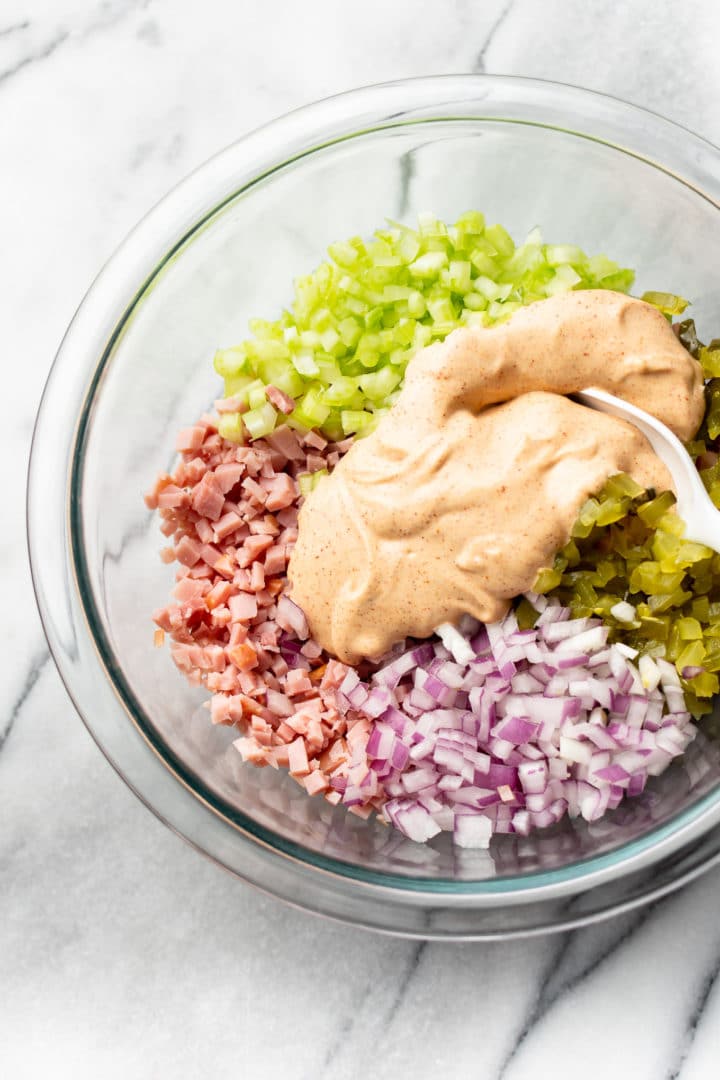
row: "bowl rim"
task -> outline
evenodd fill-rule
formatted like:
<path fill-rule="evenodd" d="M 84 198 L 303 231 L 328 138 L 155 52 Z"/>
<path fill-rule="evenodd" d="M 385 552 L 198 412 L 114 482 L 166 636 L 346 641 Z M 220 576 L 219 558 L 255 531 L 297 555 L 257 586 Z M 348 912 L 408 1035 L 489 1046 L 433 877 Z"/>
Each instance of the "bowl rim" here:
<path fill-rule="evenodd" d="M 28 540 L 33 585 L 48 645 L 73 704 L 104 755 L 149 810 L 211 858 L 255 884 L 281 896 L 271 874 L 243 873 L 194 841 L 181 814 L 161 809 L 124 771 L 93 719 L 96 706 L 79 676 L 78 656 L 104 681 L 104 705 L 131 722 L 157 755 L 102 654 L 82 580 L 82 550 L 77 549 L 83 440 L 108 359 L 129 318 L 158 275 L 228 203 L 272 174 L 305 156 L 367 132 L 439 120 L 512 122 L 561 131 L 607 145 L 644 161 L 685 185 L 720 210 L 720 152 L 713 144 L 660 115 L 612 97 L 578 87 L 517 76 L 442 75 L 383 83 L 345 92 L 295 110 L 252 131 L 211 158 L 182 181 L 147 214 L 116 250 L 91 286 L 69 326 L 50 371 L 35 423 L 28 477 Z M 271 865 L 285 859 L 333 889 L 359 886 L 388 902 L 467 907 L 521 904 L 561 897 L 652 866 L 706 832 L 720 820 L 720 786 L 666 823 L 613 851 L 545 871 L 514 877 L 461 881 L 400 877 L 361 870 L 291 842 L 271 844 L 255 831 L 261 826 L 243 827 L 199 791 L 163 756 L 163 765 L 195 805 L 218 817 L 245 843 L 263 846 Z M 57 558 L 50 558 L 43 544 L 48 518 L 62 539 Z M 69 426 L 52 406 L 59 394 L 73 420 Z M 57 489 L 48 515 L 47 487 L 54 483 Z"/>

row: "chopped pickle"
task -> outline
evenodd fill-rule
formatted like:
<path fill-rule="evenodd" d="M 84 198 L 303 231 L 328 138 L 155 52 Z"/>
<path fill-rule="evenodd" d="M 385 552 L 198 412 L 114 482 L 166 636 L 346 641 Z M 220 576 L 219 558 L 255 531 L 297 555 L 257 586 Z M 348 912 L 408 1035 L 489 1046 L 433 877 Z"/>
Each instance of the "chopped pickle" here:
<path fill-rule="evenodd" d="M 549 592 L 559 586 L 563 580 L 563 576 L 561 572 L 557 570 L 549 568 L 540 569 L 533 590 L 538 593 L 542 593 Z"/>
<path fill-rule="evenodd" d="M 515 610 L 515 613 L 520 630 L 526 630 L 534 627 L 539 616 L 539 613 L 533 606 L 527 598 L 523 597 L 519 602 Z"/>
<path fill-rule="evenodd" d="M 708 711 L 705 699 L 717 693 L 720 668 L 720 556 L 704 545 L 684 539 L 684 526 L 674 509 L 675 498 L 671 492 L 647 493 L 625 475 L 610 478 L 601 492 L 582 506 L 571 539 L 557 555 L 552 569 L 541 569 L 533 590 L 555 596 L 578 617 L 599 616 L 610 626 L 610 641 L 621 640 L 645 655 L 664 658 L 676 664 L 689 706 L 697 716 Z M 612 609 L 626 602 L 635 609 L 636 619 L 631 622 L 614 617 Z M 712 452 L 705 432 L 701 438 L 703 454 Z"/>
<path fill-rule="evenodd" d="M 647 303 L 657 307 L 661 312 L 667 316 L 681 315 L 689 305 L 688 301 L 676 295 L 668 293 L 653 291 L 647 291 L 642 295 L 641 299 Z"/>

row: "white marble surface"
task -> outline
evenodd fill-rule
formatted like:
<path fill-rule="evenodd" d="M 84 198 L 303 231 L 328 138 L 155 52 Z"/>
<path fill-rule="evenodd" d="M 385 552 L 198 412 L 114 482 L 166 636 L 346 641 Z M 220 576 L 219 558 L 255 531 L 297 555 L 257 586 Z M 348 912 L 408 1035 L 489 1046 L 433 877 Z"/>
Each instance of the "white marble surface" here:
<path fill-rule="evenodd" d="M 55 1078 L 318 1078 L 471 1076 L 489 1080 L 555 1077 L 703 1080 L 717 1075 L 720 1046 L 720 873 L 711 873 L 681 893 L 653 907 L 588 930 L 526 942 L 456 947 L 389 940 L 318 921 L 254 892 L 210 865 L 152 818 L 113 774 L 76 717 L 48 657 L 30 595 L 23 531 L 24 470 L 35 409 L 56 345 L 92 276 L 136 219 L 180 177 L 243 132 L 295 105 L 353 85 L 408 75 L 469 70 L 528 74 L 589 85 L 658 109 L 720 143 L 720 9 L 713 0 L 600 0 L 584 4 L 550 0 L 366 0 L 362 3 L 221 0 L 0 0 L 0 319 L 4 509 L 0 551 L 7 616 L 0 624 L 4 659 L 0 729 L 0 1075 L 11 1080 Z"/>

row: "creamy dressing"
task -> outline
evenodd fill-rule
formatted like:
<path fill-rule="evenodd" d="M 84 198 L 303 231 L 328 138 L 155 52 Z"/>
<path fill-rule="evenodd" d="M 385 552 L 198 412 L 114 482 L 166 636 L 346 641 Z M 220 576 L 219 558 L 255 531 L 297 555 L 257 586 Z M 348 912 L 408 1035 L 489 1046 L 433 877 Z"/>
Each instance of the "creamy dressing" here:
<path fill-rule="evenodd" d="M 567 541 L 583 502 L 614 473 L 627 472 L 645 487 L 671 488 L 670 475 L 634 426 L 571 401 L 562 396 L 588 387 L 602 388 L 654 414 L 685 441 L 696 433 L 704 412 L 702 371 L 657 310 L 639 300 L 605 290 L 567 293 L 517 311 L 506 323 L 490 328 L 463 328 L 418 353 L 410 363 L 399 399 L 371 436 L 357 440 L 329 477 L 312 492 L 300 511 L 298 540 L 288 568 L 293 600 L 305 611 L 313 638 L 345 662 L 379 656 L 404 637 L 428 637 L 442 622 L 456 623 L 465 612 L 487 623 L 501 618 L 513 597 L 531 588 L 539 571 Z"/>

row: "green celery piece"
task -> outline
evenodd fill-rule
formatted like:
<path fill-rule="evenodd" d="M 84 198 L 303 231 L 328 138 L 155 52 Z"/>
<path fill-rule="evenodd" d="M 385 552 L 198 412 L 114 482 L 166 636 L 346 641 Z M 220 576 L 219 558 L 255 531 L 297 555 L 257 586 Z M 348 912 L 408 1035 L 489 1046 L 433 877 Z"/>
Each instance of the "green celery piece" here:
<path fill-rule="evenodd" d="M 633 274 L 604 256 L 588 256 L 573 244 L 544 244 L 537 229 L 518 248 L 502 225 L 488 224 L 479 211 L 468 211 L 449 226 L 432 214 L 421 214 L 416 228 L 391 221 L 368 240 L 355 236 L 330 245 L 328 259 L 311 272 L 296 279 L 292 304 L 277 320 L 252 320 L 251 336 L 234 348 L 219 350 L 214 363 L 227 382 L 226 396 L 240 395 L 254 381 L 275 385 L 298 402 L 298 410 L 287 422 L 303 431 L 309 424 L 320 425 L 325 435 L 340 439 L 345 435 L 340 412 L 371 414 L 391 406 L 413 353 L 433 341 L 440 341 L 459 326 L 487 326 L 506 319 L 519 307 L 557 291 L 575 288 L 630 288 Z M 346 398 L 348 388 L 343 379 L 362 377 L 356 395 Z M 310 386 L 316 387 L 319 396 L 302 405 Z M 363 382 L 363 372 L 374 376 Z"/>
<path fill-rule="evenodd" d="M 252 440 L 260 438 L 272 432 L 276 426 L 277 412 L 267 400 L 264 404 L 243 414 L 242 420 Z"/>
<path fill-rule="evenodd" d="M 239 413 L 225 413 L 220 415 L 218 425 L 219 434 L 225 439 L 231 442 L 241 444 L 245 442 L 245 431 L 243 423 L 243 416 Z"/>
<path fill-rule="evenodd" d="M 243 345 L 216 351 L 213 362 L 216 372 L 222 377 L 227 379 L 241 375 L 248 371 L 249 361 L 247 350 Z"/>

